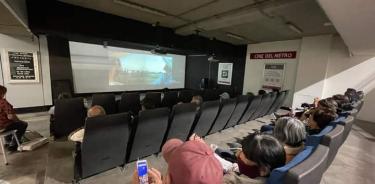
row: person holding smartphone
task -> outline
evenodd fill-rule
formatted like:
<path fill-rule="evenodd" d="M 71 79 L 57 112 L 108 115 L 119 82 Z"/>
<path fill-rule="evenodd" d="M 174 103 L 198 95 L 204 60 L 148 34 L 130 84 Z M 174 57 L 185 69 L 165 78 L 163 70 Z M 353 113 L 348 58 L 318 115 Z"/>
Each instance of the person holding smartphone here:
<path fill-rule="evenodd" d="M 219 161 L 215 158 L 214 153 L 208 145 L 198 139 L 192 140 L 185 142 L 178 139 L 171 139 L 167 141 L 164 145 L 162 149 L 162 153 L 164 158 L 168 164 L 168 170 L 166 174 L 162 177 L 161 173 L 156 169 L 152 168 L 147 171 L 148 178 L 148 184 L 190 184 L 197 183 L 204 184 L 223 183 L 223 170 Z M 138 169 L 133 173 L 132 184 L 140 184 Z"/>

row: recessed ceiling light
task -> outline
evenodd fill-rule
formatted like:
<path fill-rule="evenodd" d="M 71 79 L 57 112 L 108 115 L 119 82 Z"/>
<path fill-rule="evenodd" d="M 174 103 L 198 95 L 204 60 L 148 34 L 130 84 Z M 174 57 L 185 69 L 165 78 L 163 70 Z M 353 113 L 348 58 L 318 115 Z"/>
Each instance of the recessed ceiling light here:
<path fill-rule="evenodd" d="M 241 40 L 245 40 L 246 42 L 247 39 L 245 37 L 235 34 L 228 32 L 227 31 L 226 36 L 236 39 Z"/>
<path fill-rule="evenodd" d="M 302 34 L 303 33 L 302 29 L 298 27 L 294 24 L 290 22 L 287 22 L 286 24 L 290 29 L 299 34 Z"/>
<path fill-rule="evenodd" d="M 161 11 L 138 4 L 124 0 L 113 0 L 114 3 L 122 5 L 136 9 L 140 11 L 146 12 L 149 13 L 156 15 L 166 17 L 164 16 L 168 16 L 167 14 Z"/>
<path fill-rule="evenodd" d="M 333 26 L 332 22 L 325 22 L 323 25 L 327 27 L 329 26 Z"/>

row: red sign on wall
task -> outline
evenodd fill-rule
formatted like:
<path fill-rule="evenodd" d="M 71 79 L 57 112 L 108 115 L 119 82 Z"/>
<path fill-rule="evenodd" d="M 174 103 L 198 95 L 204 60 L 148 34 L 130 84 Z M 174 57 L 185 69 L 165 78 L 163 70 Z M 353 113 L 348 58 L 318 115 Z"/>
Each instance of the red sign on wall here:
<path fill-rule="evenodd" d="M 296 58 L 297 52 L 295 51 L 286 51 L 284 52 L 274 52 L 256 53 L 250 53 L 250 59 L 292 59 Z"/>

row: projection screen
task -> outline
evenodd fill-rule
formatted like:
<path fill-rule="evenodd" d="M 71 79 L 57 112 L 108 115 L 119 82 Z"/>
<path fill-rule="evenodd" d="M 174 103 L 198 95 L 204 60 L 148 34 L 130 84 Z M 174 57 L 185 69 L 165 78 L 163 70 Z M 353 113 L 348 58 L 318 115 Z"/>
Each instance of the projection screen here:
<path fill-rule="evenodd" d="M 185 68 L 186 56 L 182 55 L 169 54 L 161 55 L 152 54 L 148 51 L 107 46 L 69 41 L 71 62 L 73 72 L 74 84 L 74 89 L 76 93 L 114 92 L 119 91 L 150 90 L 166 88 L 174 89 L 179 88 L 184 88 L 185 76 Z"/>

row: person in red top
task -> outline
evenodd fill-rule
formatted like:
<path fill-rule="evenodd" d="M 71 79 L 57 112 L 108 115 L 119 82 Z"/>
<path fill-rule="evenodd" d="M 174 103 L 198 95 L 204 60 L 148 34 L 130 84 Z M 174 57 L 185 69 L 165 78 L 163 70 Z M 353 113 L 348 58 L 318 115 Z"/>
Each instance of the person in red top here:
<path fill-rule="evenodd" d="M 26 130 L 28 125 L 27 123 L 20 120 L 18 118 L 16 115 L 12 105 L 5 99 L 6 91 L 7 93 L 7 88 L 1 85 L 0 86 L 0 132 L 3 132 L 13 130 L 17 130 L 16 134 L 19 141 L 20 141 Z M 6 138 L 5 136 L 6 146 L 9 151 L 16 151 L 17 149 L 17 144 L 15 139 L 11 136 L 7 136 Z"/>

